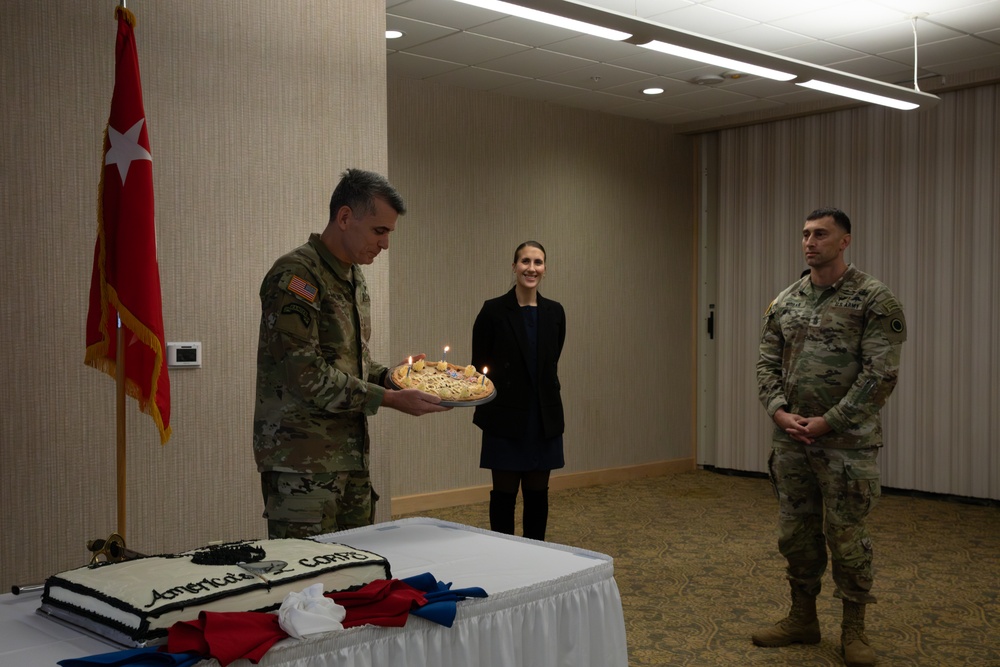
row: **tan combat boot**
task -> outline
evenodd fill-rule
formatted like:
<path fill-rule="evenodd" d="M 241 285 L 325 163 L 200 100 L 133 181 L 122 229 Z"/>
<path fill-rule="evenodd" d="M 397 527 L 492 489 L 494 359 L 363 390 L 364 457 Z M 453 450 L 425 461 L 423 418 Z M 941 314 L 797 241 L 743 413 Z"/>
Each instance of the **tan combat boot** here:
<path fill-rule="evenodd" d="M 865 633 L 864 623 L 866 606 L 843 599 L 843 613 L 841 643 L 845 664 L 849 667 L 867 667 L 875 664 L 875 652 L 871 647 Z"/>
<path fill-rule="evenodd" d="M 752 640 L 755 645 L 763 647 L 777 647 L 786 646 L 793 643 L 812 644 L 819 643 L 821 638 L 819 625 L 816 613 L 816 597 L 808 595 L 792 588 L 792 605 L 787 617 L 779 621 L 772 626 L 753 633 Z"/>

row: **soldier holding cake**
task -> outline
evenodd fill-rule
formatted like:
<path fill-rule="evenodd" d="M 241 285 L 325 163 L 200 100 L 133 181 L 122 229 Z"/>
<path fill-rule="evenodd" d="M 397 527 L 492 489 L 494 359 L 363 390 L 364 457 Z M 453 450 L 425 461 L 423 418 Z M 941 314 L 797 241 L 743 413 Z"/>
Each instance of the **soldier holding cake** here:
<path fill-rule="evenodd" d="M 370 297 L 360 265 L 371 264 L 381 251 L 388 248 L 388 239 L 405 207 L 401 197 L 383 176 L 368 171 L 348 169 L 331 196 L 329 221 L 322 234 L 312 234 L 306 243 L 277 260 L 259 287 L 262 309 L 259 337 L 253 447 L 261 481 L 270 538 L 308 537 L 373 523 L 376 495 L 370 482 L 368 418 L 383 405 L 415 416 L 447 410 L 436 396 L 414 389 L 387 391 L 389 368 L 370 358 Z"/>

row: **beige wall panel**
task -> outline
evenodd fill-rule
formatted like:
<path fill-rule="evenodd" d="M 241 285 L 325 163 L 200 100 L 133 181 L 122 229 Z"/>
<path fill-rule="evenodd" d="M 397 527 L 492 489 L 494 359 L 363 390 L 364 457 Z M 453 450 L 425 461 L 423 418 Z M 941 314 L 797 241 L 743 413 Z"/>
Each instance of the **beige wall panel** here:
<path fill-rule="evenodd" d="M 388 80 L 390 176 L 405 197 L 410 211 L 399 223 L 388 254 L 393 278 L 390 301 L 392 330 L 390 355 L 396 362 L 421 351 L 439 359 L 444 345 L 452 347 L 447 359 L 466 364 L 471 356 L 471 326 L 484 300 L 502 294 L 510 287 L 513 251 L 520 242 L 534 238 L 547 248 L 547 271 L 539 292 L 564 304 L 569 329 L 559 370 L 567 419 L 564 474 L 692 457 L 693 385 L 691 324 L 694 261 L 691 140 L 650 123 L 401 79 Z M 480 431 L 473 425 L 471 408 L 418 418 L 390 414 L 393 497 L 486 484 L 490 474 L 479 469 Z"/>
<path fill-rule="evenodd" d="M 350 165 L 387 171 L 383 2 L 377 1 L 269 3 L 223 2 L 132 2 L 153 160 L 158 248 L 167 341 L 202 341 L 204 367 L 171 372 L 174 438 L 161 448 L 151 419 L 128 402 L 128 539 L 130 547 L 147 552 L 175 551 L 213 540 L 261 536 L 259 484 L 250 449 L 260 280 L 274 259 L 325 226 L 329 196 L 341 170 Z M 84 561 L 86 539 L 106 536 L 116 527 L 114 380 L 84 365 L 84 328 L 96 225 L 96 198 L 102 136 L 114 80 L 115 2 L 60 2 L 5 2 L 0 9 L 3 168 L 0 195 L 5 260 L 0 271 L 7 300 L 0 327 L 3 419 L 0 428 L 2 459 L 0 585 L 30 583 Z M 388 350 L 388 262 L 381 259 L 367 271 L 375 298 L 376 352 Z M 387 459 L 376 457 L 376 476 L 388 481 Z"/>
<path fill-rule="evenodd" d="M 832 205 L 844 209 L 855 223 L 847 260 L 884 281 L 904 303 L 909 329 L 897 388 L 884 411 L 885 445 L 881 458 L 885 486 L 981 498 L 1000 498 L 1000 448 L 992 421 L 1000 409 L 1000 382 L 996 371 L 1000 357 L 1000 233 L 996 230 L 1000 212 L 1000 146 L 996 135 L 1000 120 L 1000 86 L 990 85 L 942 95 L 942 103 L 931 110 L 906 113 L 870 107 L 720 132 L 716 169 L 719 181 L 718 466 L 763 472 L 769 448 L 770 423 L 757 399 L 754 371 L 762 313 L 771 299 L 797 276 L 804 265 L 799 238 L 804 216 L 816 207 Z"/>

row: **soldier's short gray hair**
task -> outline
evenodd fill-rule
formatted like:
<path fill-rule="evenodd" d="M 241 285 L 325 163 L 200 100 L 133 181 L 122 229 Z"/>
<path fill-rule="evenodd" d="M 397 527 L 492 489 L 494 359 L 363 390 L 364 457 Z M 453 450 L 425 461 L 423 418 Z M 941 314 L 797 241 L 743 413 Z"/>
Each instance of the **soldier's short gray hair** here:
<path fill-rule="evenodd" d="M 374 172 L 349 167 L 343 174 L 331 197 L 330 204 L 330 220 L 336 216 L 336 212 L 343 206 L 347 206 L 351 208 L 355 215 L 374 214 L 375 210 L 374 199 L 379 198 L 383 199 L 400 215 L 405 214 L 406 208 L 402 198 L 384 176 Z"/>

